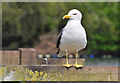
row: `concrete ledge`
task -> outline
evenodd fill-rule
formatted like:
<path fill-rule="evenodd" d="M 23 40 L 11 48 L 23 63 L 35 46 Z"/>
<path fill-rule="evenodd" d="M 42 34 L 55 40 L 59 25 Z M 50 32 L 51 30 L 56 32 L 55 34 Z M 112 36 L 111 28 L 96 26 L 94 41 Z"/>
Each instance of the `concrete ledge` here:
<path fill-rule="evenodd" d="M 68 70 L 66 67 L 55 65 L 46 65 L 36 66 L 38 65 L 34 66 L 27 66 L 21 65 L 17 66 L 12 66 L 12 68 L 18 67 L 22 67 L 26 69 L 26 68 L 33 71 L 34 73 L 35 71 L 47 73 L 49 76 L 50 74 L 55 75 L 51 78 L 55 77 L 53 78 L 57 77 L 55 78 L 60 79 L 56 81 L 118 81 L 118 67 L 116 66 L 85 66 L 82 68 L 77 69 L 74 67 L 70 67 Z M 62 77 L 59 77 L 60 76 Z"/>
<path fill-rule="evenodd" d="M 52 72 L 61 72 L 66 71 L 70 73 L 75 73 L 73 72 L 82 73 L 118 73 L 118 67 L 116 66 L 83 66 L 82 68 L 78 68 L 78 69 L 73 66 L 74 67 L 67 68 L 63 66 L 51 65 L 42 65 L 40 66 L 25 66 L 23 67 L 28 67 L 28 68 L 33 70 L 34 71 L 39 71 Z"/>
<path fill-rule="evenodd" d="M 29 66 L 29 70 L 30 69 L 34 71 L 41 71 L 49 73 L 54 73 L 52 74 L 56 73 L 59 74 L 63 76 L 63 79 L 60 81 L 118 81 L 118 67 L 110 66 L 85 66 L 82 68 L 77 69 L 74 67 L 70 67 L 68 70 L 66 67 L 54 65 L 42 65 L 40 66 Z"/>

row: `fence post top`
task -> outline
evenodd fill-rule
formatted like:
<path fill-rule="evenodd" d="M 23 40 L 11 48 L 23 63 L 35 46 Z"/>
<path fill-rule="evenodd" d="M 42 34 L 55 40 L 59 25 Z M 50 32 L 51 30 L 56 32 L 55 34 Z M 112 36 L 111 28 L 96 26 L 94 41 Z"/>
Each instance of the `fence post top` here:
<path fill-rule="evenodd" d="M 24 51 L 22 50 L 27 51 L 37 51 L 33 48 L 19 48 L 17 49 Z"/>

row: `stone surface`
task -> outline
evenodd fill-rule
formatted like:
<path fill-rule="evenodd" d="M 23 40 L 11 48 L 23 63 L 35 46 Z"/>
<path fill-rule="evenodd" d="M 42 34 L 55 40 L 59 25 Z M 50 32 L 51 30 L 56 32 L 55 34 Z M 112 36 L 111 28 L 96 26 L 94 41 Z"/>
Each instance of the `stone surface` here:
<path fill-rule="evenodd" d="M 23 72 L 24 70 L 31 71 L 35 73 L 36 71 L 41 72 L 43 72 L 43 74 L 47 74 L 48 75 L 44 77 L 46 78 L 45 81 L 50 81 L 50 79 L 53 79 L 55 81 L 118 81 L 118 67 L 116 66 L 85 66 L 82 68 L 77 69 L 74 67 L 70 67 L 68 70 L 66 67 L 55 65 L 47 65 L 35 66 L 31 66 L 19 65 L 17 66 L 6 66 L 7 68 L 7 72 L 8 70 L 10 71 L 11 69 L 15 69 L 15 70 L 20 72 L 22 73 L 26 73 L 24 72 Z M 19 68 L 23 70 L 21 71 L 18 70 L 18 69 Z M 29 73 L 31 72 L 26 72 Z M 34 78 L 34 75 L 33 76 Z"/>
<path fill-rule="evenodd" d="M 66 67 L 54 65 L 42 65 L 40 66 L 29 66 L 28 68 L 34 71 L 41 71 L 51 73 L 56 73 L 62 75 L 63 77 L 62 81 L 118 81 L 118 67 L 112 66 L 85 66 L 82 68 L 77 69 L 74 67 L 70 67 L 68 70 Z"/>

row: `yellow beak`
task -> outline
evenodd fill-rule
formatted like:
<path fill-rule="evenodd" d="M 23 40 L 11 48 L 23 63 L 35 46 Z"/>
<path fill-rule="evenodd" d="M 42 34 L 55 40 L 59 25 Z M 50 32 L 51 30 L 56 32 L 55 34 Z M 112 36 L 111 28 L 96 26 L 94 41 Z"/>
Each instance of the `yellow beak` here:
<path fill-rule="evenodd" d="M 64 19 L 69 18 L 72 16 L 66 15 L 62 18 Z"/>

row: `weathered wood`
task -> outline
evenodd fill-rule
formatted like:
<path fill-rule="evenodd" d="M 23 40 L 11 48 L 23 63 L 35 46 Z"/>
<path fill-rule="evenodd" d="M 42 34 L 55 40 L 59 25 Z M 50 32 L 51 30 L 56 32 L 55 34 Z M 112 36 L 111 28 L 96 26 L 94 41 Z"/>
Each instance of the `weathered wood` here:
<path fill-rule="evenodd" d="M 19 65 L 19 51 L 2 51 L 1 53 L 2 57 L 1 55 L 2 59 L 2 65 Z"/>
<path fill-rule="evenodd" d="M 37 54 L 36 50 L 32 48 L 19 48 L 20 54 L 20 65 L 36 65 L 37 61 L 37 57 L 36 59 Z"/>
<path fill-rule="evenodd" d="M 66 59 L 64 58 L 41 58 L 37 59 L 37 64 L 40 65 L 44 64 L 51 65 L 62 65 L 66 63 Z M 81 58 L 82 59 L 78 59 L 77 63 L 78 61 L 78 64 L 83 65 L 85 65 L 85 59 Z M 75 64 L 75 59 L 69 59 L 68 62 L 69 60 L 69 64 Z"/>

